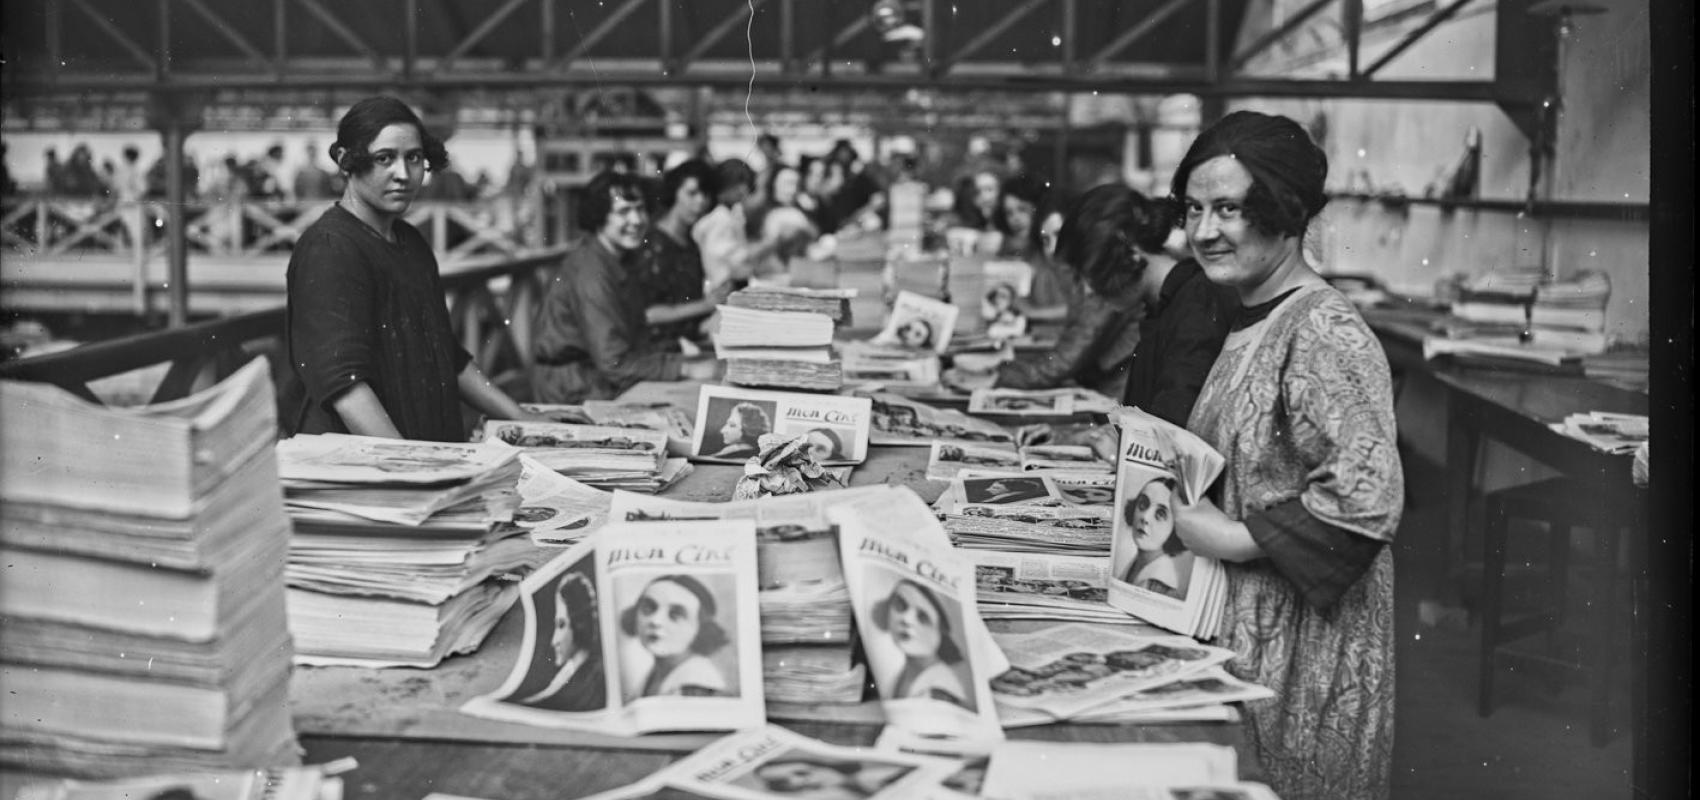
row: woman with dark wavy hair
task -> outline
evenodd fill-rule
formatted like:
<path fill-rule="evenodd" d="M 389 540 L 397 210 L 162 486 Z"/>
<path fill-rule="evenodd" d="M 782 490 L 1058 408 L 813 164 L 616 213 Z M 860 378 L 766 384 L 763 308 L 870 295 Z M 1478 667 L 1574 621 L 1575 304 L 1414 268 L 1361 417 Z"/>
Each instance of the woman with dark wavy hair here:
<path fill-rule="evenodd" d="M 305 389 L 299 408 L 284 423 L 286 433 L 345 432 L 364 435 L 439 441 L 464 441 L 467 435 L 460 408 L 462 400 L 496 419 L 532 419 L 513 400 L 492 386 L 458 342 L 450 324 L 436 258 L 421 232 L 402 219 L 431 171 L 447 166 L 447 152 L 408 105 L 391 96 L 359 100 L 342 118 L 330 153 L 347 184 L 341 198 L 301 235 L 291 255 L 287 275 L 286 346 L 291 367 Z"/>
<path fill-rule="evenodd" d="M 1351 304 L 1307 263 L 1301 247 L 1305 229 L 1325 203 L 1326 156 L 1300 125 L 1284 117 L 1241 111 L 1226 116 L 1199 136 L 1175 172 L 1173 190 L 1185 202 L 1187 240 L 1210 280 L 1235 292 L 1240 308 L 1186 426 L 1227 458 L 1213 497 L 1176 508 L 1176 529 L 1190 551 L 1226 562 L 1228 598 L 1220 628 L 1223 644 L 1236 652 L 1228 671 L 1284 694 L 1246 705 L 1248 735 L 1271 786 L 1283 797 L 1384 798 L 1389 795 L 1394 726 L 1393 535 L 1399 523 L 1404 496 L 1389 369 L 1379 342 Z"/>

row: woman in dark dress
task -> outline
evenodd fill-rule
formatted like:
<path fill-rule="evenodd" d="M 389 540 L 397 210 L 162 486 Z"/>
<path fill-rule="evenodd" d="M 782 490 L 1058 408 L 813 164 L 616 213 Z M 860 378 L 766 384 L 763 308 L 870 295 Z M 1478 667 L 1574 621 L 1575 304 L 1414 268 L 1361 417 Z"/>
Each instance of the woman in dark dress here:
<path fill-rule="evenodd" d="M 291 256 L 287 276 L 286 345 L 292 370 L 305 387 L 305 396 L 286 422 L 287 433 L 345 432 L 363 435 L 438 441 L 464 441 L 467 433 L 460 406 L 463 400 L 494 419 L 531 419 L 513 400 L 492 386 L 458 342 L 450 325 L 436 259 L 423 235 L 402 218 L 423 184 L 426 170 L 447 166 L 447 151 L 406 104 L 392 97 L 372 97 L 356 103 L 341 120 L 330 154 L 347 182 L 341 199 L 301 235 Z"/>

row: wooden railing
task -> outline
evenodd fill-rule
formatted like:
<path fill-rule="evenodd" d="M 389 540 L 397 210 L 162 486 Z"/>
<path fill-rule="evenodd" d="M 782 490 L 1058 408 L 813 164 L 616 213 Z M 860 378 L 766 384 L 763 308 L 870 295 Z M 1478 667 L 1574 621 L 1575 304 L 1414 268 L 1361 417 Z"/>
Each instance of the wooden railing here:
<path fill-rule="evenodd" d="M 159 402 L 180 398 L 215 382 L 255 356 L 269 357 L 275 384 L 281 385 L 287 368 L 282 357 L 285 309 L 279 308 L 81 346 L 61 352 L 0 363 L 0 378 L 51 383 L 97 403 L 103 400 L 91 385 L 102 379 L 170 365 L 144 399 Z M 531 324 L 548 281 L 567 248 L 560 247 L 519 257 L 492 258 L 462 263 L 442 276 L 456 333 L 484 372 L 501 386 L 521 385 L 530 360 Z"/>
<path fill-rule="evenodd" d="M 0 201 L 0 244 L 9 253 L 36 257 L 110 255 L 128 260 L 165 258 L 165 229 L 172 207 L 160 200 L 117 202 L 102 199 L 41 196 L 9 196 Z M 288 253 L 303 231 L 331 205 L 332 199 L 297 201 L 243 199 L 230 201 L 194 201 L 182 206 L 189 253 L 222 257 L 250 257 Z M 405 218 L 421 229 L 445 262 L 475 256 L 515 254 L 541 245 L 541 218 L 532 200 L 502 196 L 465 202 L 423 201 L 415 203 Z"/>

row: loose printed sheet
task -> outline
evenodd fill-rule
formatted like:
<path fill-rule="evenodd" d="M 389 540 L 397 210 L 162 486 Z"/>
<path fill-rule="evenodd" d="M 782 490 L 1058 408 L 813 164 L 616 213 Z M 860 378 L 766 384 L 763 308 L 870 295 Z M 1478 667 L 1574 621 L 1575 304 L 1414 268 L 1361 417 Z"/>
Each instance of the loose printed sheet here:
<path fill-rule="evenodd" d="M 1046 713 L 1059 720 L 1072 718 L 1092 709 L 1109 704 L 1140 691 L 1194 675 L 1226 662 L 1234 653 L 1226 649 L 1201 644 L 1185 636 L 1153 635 L 1097 625 L 1073 623 L 1030 632 L 997 634 L 995 638 L 1014 666 L 991 681 L 999 704 Z"/>
<path fill-rule="evenodd" d="M 953 410 L 936 408 L 892 393 L 876 393 L 871 396 L 873 417 L 871 440 L 875 445 L 931 446 L 935 440 L 976 445 L 1012 444 L 1015 438 L 1009 431 L 996 424 Z"/>
<path fill-rule="evenodd" d="M 663 769 L 653 777 L 683 787 L 725 788 L 747 792 L 757 797 L 869 798 L 873 800 L 905 800 L 927 796 L 956 767 L 951 761 L 882 750 L 838 746 L 805 737 L 778 726 L 770 726 L 732 734 Z"/>

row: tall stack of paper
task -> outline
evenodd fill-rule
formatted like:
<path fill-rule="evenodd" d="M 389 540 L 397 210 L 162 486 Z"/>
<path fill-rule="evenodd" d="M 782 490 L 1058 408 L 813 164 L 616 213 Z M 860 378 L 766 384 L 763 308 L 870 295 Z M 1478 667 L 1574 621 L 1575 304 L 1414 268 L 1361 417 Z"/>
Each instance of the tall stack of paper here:
<path fill-rule="evenodd" d="M 1611 289 L 1608 276 L 1597 272 L 1584 272 L 1567 281 L 1551 283 L 1537 287 L 1530 315 L 1532 342 L 1537 345 L 1557 347 L 1581 355 L 1604 353 L 1609 345 L 1605 329 L 1605 312 Z"/>
<path fill-rule="evenodd" d="M 285 623 L 283 564 L 289 533 L 270 445 L 276 425 L 272 387 L 264 360 L 255 360 L 218 385 L 180 401 L 139 408 L 103 408 L 48 385 L 0 382 L 0 548 L 5 570 L 0 582 L 0 697 L 0 763 L 31 771 L 117 778 L 169 769 L 253 768 L 297 763 L 287 701 L 291 640 Z"/>
<path fill-rule="evenodd" d="M 534 550 L 521 529 L 508 525 L 518 505 L 519 451 L 499 442 L 472 444 L 405 441 L 327 434 L 295 437 L 278 444 L 277 459 L 295 531 L 289 542 L 287 574 L 289 625 L 301 663 L 431 667 L 450 654 L 474 650 L 517 597 L 514 584 L 501 579 L 531 564 Z"/>
<path fill-rule="evenodd" d="M 809 311 L 784 311 L 726 305 L 719 307 L 719 327 L 715 335 L 716 356 L 727 362 L 725 381 L 733 385 L 828 391 L 835 391 L 843 385 L 842 363 L 831 353 L 835 319 L 828 314 Z"/>

